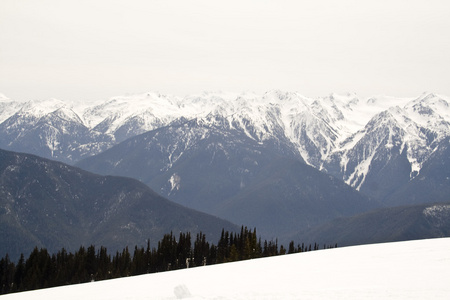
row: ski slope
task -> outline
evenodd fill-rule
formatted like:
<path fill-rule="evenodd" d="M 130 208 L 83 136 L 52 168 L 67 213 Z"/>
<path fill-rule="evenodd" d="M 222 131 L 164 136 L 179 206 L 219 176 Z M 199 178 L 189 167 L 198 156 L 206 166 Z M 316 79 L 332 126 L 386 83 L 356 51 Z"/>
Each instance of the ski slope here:
<path fill-rule="evenodd" d="M 349 247 L 324 250 L 210 266 L 89 283 L 0 296 L 1 300 L 43 299 L 47 300 L 58 299 L 106 299 L 110 300 L 137 299 L 450 299 L 450 238 L 433 239 Z"/>

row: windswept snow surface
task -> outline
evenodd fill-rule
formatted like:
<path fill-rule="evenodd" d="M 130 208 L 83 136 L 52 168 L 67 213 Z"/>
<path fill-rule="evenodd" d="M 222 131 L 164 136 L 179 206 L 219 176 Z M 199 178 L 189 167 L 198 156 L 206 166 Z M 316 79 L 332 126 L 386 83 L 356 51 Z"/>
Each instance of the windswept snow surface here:
<path fill-rule="evenodd" d="M 434 239 L 358 246 L 324 250 L 260 259 L 160 273 L 42 290 L 6 295 L 1 299 L 43 299 L 47 300 L 58 299 L 107 299 L 111 300 L 134 299 L 450 299 L 450 238 Z"/>

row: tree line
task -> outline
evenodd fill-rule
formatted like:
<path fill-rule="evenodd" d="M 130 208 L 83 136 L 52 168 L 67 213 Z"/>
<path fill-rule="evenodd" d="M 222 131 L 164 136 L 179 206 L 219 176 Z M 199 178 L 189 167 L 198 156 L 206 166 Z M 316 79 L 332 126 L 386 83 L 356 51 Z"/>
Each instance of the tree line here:
<path fill-rule="evenodd" d="M 197 234 L 192 245 L 190 233 L 180 233 L 177 240 L 173 233 L 167 234 L 157 243 L 157 247 L 151 247 L 148 239 L 146 247 L 135 246 L 131 254 L 129 247 L 110 255 L 105 247 L 96 248 L 93 244 L 86 248 L 82 246 L 73 253 L 67 251 L 63 248 L 55 254 L 51 254 L 44 248 L 35 248 L 26 260 L 22 253 L 17 263 L 12 262 L 9 258 L 8 254 L 0 260 L 0 294 L 52 287 L 94 281 L 186 268 L 256 258 L 310 251 L 319 249 L 319 245 L 295 245 L 292 240 L 286 250 L 282 244 L 279 248 L 277 241 L 261 241 L 261 238 L 257 238 L 256 229 L 250 230 L 246 227 L 241 227 L 240 233 L 234 233 L 223 230 L 217 245 L 211 244 L 206 240 L 206 236 L 201 232 Z M 327 246 L 323 248 L 332 248 L 337 246 Z"/>

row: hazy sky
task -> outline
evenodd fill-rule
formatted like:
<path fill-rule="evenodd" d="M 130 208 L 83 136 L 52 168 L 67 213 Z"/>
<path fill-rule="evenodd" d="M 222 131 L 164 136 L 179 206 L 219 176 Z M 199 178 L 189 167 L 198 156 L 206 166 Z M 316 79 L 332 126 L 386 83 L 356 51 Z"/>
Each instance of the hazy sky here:
<path fill-rule="evenodd" d="M 221 0 L 176 0 L 123 0 L 0 0 L 0 92 L 12 99 L 23 100 L 53 98 L 72 100 L 106 99 L 116 95 L 154 91 L 182 96 L 203 91 L 252 91 L 260 93 L 273 89 L 299 92 L 309 97 L 324 96 L 332 92 L 355 92 L 362 97 L 380 94 L 396 96 L 418 96 L 426 90 L 450 96 L 450 0 L 429 0 L 425 1 L 403 0 L 314 0 L 309 1 Z"/>

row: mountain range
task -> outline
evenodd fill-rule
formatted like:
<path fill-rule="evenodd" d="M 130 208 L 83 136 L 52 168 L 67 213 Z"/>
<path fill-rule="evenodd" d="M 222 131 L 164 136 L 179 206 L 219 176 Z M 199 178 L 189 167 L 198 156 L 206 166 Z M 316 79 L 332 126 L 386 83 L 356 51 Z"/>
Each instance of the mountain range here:
<path fill-rule="evenodd" d="M 71 164 L 97 174 L 133 177 L 146 184 L 157 193 L 177 203 L 230 220 L 235 223 L 256 226 L 267 238 L 291 235 L 328 222 L 338 217 L 347 217 L 381 207 L 450 201 L 449 147 L 450 143 L 450 105 L 447 97 L 427 92 L 414 99 L 379 96 L 362 99 L 353 94 L 309 98 L 297 93 L 274 90 L 260 95 L 252 93 L 206 93 L 181 97 L 151 93 L 114 97 L 108 100 L 91 103 L 70 103 L 54 99 L 18 103 L 4 96 L 0 97 L 0 148 L 29 153 Z"/>
<path fill-rule="evenodd" d="M 396 187 L 418 176 L 423 165 L 438 148 L 447 147 L 442 141 L 450 135 L 450 109 L 448 97 L 427 93 L 415 98 L 398 98 L 382 96 L 360 99 L 355 94 L 339 95 L 334 94 L 320 98 L 308 98 L 296 93 L 291 93 L 274 90 L 261 95 L 251 94 L 209 93 L 180 97 L 153 93 L 116 97 L 96 103 L 68 103 L 54 99 L 19 103 L 2 96 L 0 100 L 0 126 L 1 148 L 30 153 L 72 164 L 101 152 L 139 134 L 173 125 L 185 124 L 184 128 L 190 131 L 189 124 L 203 124 L 223 134 L 233 131 L 246 136 L 256 143 L 264 144 L 276 142 L 283 149 L 292 149 L 297 158 L 318 169 L 343 180 L 354 188 L 379 199 L 385 199 Z M 168 161 L 166 167 L 170 167 L 179 157 L 182 141 L 165 150 Z M 204 132 L 191 133 L 184 138 L 185 143 L 193 142 L 190 136 L 202 140 Z M 379 184 L 380 177 L 386 180 L 383 184 Z M 386 173 L 391 173 L 393 178 L 387 178 Z"/>

